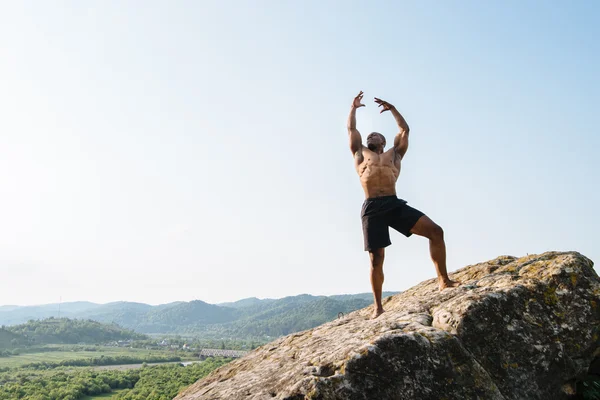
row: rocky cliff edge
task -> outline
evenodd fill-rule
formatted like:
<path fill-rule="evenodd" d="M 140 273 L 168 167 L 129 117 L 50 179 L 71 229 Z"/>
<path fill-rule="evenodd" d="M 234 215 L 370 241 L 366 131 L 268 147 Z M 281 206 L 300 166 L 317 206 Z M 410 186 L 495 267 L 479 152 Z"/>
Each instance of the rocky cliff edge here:
<path fill-rule="evenodd" d="M 289 335 L 257 349 L 246 356 L 219 369 L 182 392 L 176 399 L 237 400 L 283 399 L 287 400 L 448 399 L 565 399 L 574 392 L 574 381 L 587 371 L 593 359 L 600 354 L 600 280 L 590 260 L 576 252 L 549 252 L 518 258 L 506 256 L 460 269 L 450 276 L 462 283 L 461 287 L 439 291 L 435 280 L 426 281 L 400 294 L 387 298 L 383 304 L 387 312 L 375 320 L 370 320 L 371 308 L 362 309 L 310 330 Z"/>

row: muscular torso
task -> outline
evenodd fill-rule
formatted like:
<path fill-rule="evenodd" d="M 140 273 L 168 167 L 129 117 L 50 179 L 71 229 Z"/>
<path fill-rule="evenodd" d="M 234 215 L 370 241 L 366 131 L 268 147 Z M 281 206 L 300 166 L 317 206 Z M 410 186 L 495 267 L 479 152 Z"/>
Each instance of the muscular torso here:
<path fill-rule="evenodd" d="M 400 173 L 401 165 L 401 161 L 393 147 L 380 155 L 363 146 L 362 152 L 362 156 L 358 154 L 355 155 L 355 165 L 366 197 L 369 198 L 392 195 L 396 194 L 395 186 Z"/>

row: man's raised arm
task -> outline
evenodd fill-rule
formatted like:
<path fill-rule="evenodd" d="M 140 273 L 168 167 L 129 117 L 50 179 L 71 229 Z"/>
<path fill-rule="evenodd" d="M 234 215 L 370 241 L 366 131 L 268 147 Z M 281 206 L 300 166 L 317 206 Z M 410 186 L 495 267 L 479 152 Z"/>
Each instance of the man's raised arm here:
<path fill-rule="evenodd" d="M 361 136 L 359 132 L 356 128 L 356 109 L 365 106 L 361 102 L 363 95 L 362 91 L 354 98 L 353 102 L 348 120 L 347 126 L 349 135 L 350 148 L 353 155 L 362 154 L 362 140 Z"/>
<path fill-rule="evenodd" d="M 402 158 L 406 152 L 408 147 L 409 127 L 402 115 L 400 114 L 394 106 L 386 101 L 382 100 L 378 98 L 375 98 L 375 102 L 377 103 L 379 107 L 382 107 L 381 114 L 385 111 L 390 111 L 394 117 L 400 130 L 400 131 L 396 136 L 394 142 L 394 148 L 397 154 Z"/>

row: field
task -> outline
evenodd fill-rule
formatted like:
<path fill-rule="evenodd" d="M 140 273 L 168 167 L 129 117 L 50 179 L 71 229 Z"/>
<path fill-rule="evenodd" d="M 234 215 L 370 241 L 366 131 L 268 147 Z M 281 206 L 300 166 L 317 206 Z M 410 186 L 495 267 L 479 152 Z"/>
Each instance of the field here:
<path fill-rule="evenodd" d="M 138 349 L 111 347 L 105 347 L 99 346 L 96 351 L 54 351 L 20 354 L 22 355 L 7 357 L 0 357 L 0 368 L 4 367 L 15 368 L 31 363 L 38 362 L 60 362 L 64 360 L 86 359 L 88 358 L 104 356 L 119 356 L 128 355 L 133 356 L 137 355 L 141 356 L 152 355 L 161 356 L 170 354 L 169 352 L 154 350 Z"/>

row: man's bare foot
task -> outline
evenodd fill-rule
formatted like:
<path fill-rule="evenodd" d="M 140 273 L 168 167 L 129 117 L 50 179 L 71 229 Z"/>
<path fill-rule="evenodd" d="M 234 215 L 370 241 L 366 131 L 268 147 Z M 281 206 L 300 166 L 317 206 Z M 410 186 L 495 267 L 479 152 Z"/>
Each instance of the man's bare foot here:
<path fill-rule="evenodd" d="M 376 308 L 372 315 L 371 319 L 375 319 L 380 316 L 380 315 L 384 313 L 384 309 L 382 308 Z"/>
<path fill-rule="evenodd" d="M 441 291 L 447 288 L 458 287 L 460 284 L 460 282 L 449 280 L 451 279 L 446 279 L 448 280 L 440 280 L 439 283 L 439 290 Z"/>

